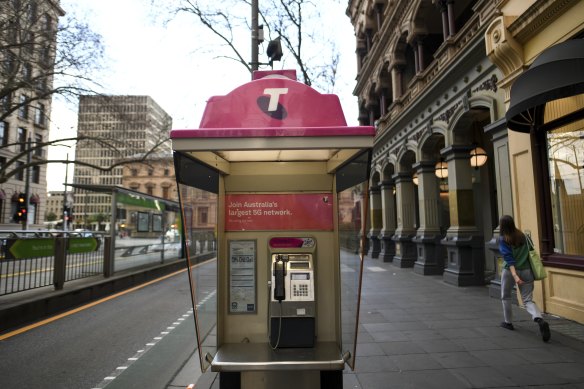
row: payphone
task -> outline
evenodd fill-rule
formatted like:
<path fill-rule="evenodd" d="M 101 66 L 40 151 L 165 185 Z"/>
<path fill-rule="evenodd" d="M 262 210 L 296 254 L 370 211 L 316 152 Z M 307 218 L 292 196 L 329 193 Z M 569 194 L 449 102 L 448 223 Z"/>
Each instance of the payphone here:
<path fill-rule="evenodd" d="M 240 389 L 295 389 L 342 388 L 344 365 L 354 368 L 363 259 L 368 212 L 368 185 L 375 128 L 371 126 L 347 126 L 338 96 L 320 93 L 297 80 L 293 71 L 254 72 L 254 79 L 223 96 L 212 96 L 208 101 L 199 128 L 171 130 L 176 174 L 181 202 L 183 234 L 193 241 L 205 229 L 216 239 L 215 258 L 199 265 L 194 243 L 187 257 L 201 369 L 219 373 L 219 388 Z"/>
<path fill-rule="evenodd" d="M 272 348 L 305 347 L 313 347 L 315 339 L 315 322 L 316 318 L 314 262 L 312 253 L 274 253 L 271 257 L 272 268 L 271 285 L 272 293 L 270 293 L 271 299 L 269 306 L 269 340 Z"/>

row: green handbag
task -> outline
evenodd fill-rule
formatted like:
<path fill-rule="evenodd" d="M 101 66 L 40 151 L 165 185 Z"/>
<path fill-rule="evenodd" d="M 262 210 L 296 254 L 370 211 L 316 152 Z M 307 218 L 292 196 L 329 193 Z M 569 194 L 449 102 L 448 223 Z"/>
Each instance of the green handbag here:
<path fill-rule="evenodd" d="M 538 252 L 537 252 L 533 243 L 530 236 L 526 235 L 525 234 L 529 250 L 529 259 L 531 267 L 535 280 L 542 280 L 547 277 L 547 273 L 544 267 Z"/>

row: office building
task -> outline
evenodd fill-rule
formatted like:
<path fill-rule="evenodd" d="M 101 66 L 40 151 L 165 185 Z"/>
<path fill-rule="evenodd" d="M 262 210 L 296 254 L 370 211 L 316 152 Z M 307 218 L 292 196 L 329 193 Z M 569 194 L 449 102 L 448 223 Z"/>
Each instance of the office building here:
<path fill-rule="evenodd" d="M 17 222 L 14 217 L 19 206 L 18 200 L 25 197 L 28 214 L 26 225 L 29 229 L 41 227 L 44 220 L 47 183 L 46 177 L 47 165 L 43 163 L 47 158 L 47 147 L 42 146 L 49 138 L 49 130 L 51 106 L 51 94 L 46 95 L 52 88 L 57 26 L 59 17 L 63 16 L 64 12 L 56 0 L 45 0 L 41 1 L 24 0 L 20 1 L 3 1 L 0 10 L 0 60 L 3 64 L 0 68 L 0 169 L 5 169 L 0 176 L 7 175 L 16 170 L 16 174 L 12 175 L 0 184 L 0 230 L 22 229 L 23 221 Z M 24 167 L 32 163 L 29 168 Z"/>
<path fill-rule="evenodd" d="M 123 186 L 123 162 L 138 155 L 146 155 L 153 150 L 157 153 L 170 153 L 170 144 L 168 137 L 172 122 L 171 118 L 150 96 L 81 96 L 79 102 L 78 125 L 78 135 L 81 139 L 77 142 L 76 153 L 76 161 L 102 167 L 103 170 L 76 164 L 74 174 L 74 185 Z M 90 227 L 94 229 L 108 229 L 111 212 L 111 200 L 109 195 L 101 193 L 93 193 L 83 190 L 75 189 L 73 209 L 74 224 L 78 227 Z M 169 168 L 173 168 L 169 161 Z"/>

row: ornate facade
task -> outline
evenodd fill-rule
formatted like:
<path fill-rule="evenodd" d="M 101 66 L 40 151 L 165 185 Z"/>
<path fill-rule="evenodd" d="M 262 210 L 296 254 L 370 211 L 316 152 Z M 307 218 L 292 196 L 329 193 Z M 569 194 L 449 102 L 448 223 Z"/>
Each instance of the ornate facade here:
<path fill-rule="evenodd" d="M 460 286 L 489 284 L 494 296 L 498 296 L 498 280 L 501 262 L 497 247 L 498 221 L 503 214 L 514 215 L 520 227 L 538 240 L 541 236 L 538 231 L 544 221 L 535 192 L 538 165 L 532 163 L 530 137 L 509 130 L 505 116 L 513 82 L 545 47 L 582 35 L 584 3 L 578 1 L 442 0 L 392 1 L 388 0 L 350 0 L 347 11 L 355 30 L 358 67 L 357 82 L 354 93 L 359 99 L 360 124 L 376 125 L 377 132 L 370 185 L 370 202 L 369 255 L 422 274 L 442 275 L 445 282 Z M 539 290 L 538 298 L 547 311 L 584 321 L 583 288 L 561 288 L 557 282 L 561 279 L 574 287 L 581 277 L 575 266 L 568 270 L 565 261 L 557 269 L 549 268 L 552 275 Z"/>
<path fill-rule="evenodd" d="M 504 93 L 497 85 L 502 73 L 488 60 L 483 37 L 487 27 L 497 15 L 492 1 L 350 1 L 348 12 L 356 31 L 358 64 L 357 85 L 354 92 L 360 99 L 360 123 L 376 125 L 377 131 L 371 178 L 371 202 L 370 254 L 401 267 L 411 267 L 420 274 L 442 274 L 445 281 L 459 286 L 483 284 L 497 277 L 497 259 L 488 242 L 493 240 L 500 212 L 510 203 L 509 168 L 505 136 L 500 134 L 504 110 Z M 478 150 L 484 165 L 473 167 L 478 158 L 470 158 L 473 150 Z"/>

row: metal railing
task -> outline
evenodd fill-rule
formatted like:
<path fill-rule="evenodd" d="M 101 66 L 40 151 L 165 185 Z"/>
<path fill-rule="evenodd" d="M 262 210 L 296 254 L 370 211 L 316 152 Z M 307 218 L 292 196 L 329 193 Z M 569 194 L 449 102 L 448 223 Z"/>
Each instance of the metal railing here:
<path fill-rule="evenodd" d="M 184 258 L 183 243 L 180 237 L 167 239 L 163 236 L 156 238 L 113 238 L 102 233 L 86 231 L 39 231 L 0 231 L 0 296 L 21 292 L 37 288 L 52 286 L 57 290 L 62 289 L 65 282 L 96 276 L 109 277 L 118 272 L 153 266 Z M 188 249 L 192 261 L 199 262 L 213 257 L 217 250 L 212 231 L 191 231 L 184 244 Z"/>
<path fill-rule="evenodd" d="M 41 231 L 13 231 L 9 232 L 0 232 L 0 296 L 37 288 L 54 285 L 56 289 L 62 289 L 64 282 L 103 274 L 104 264 L 104 246 L 105 236 L 92 233 Z"/>

